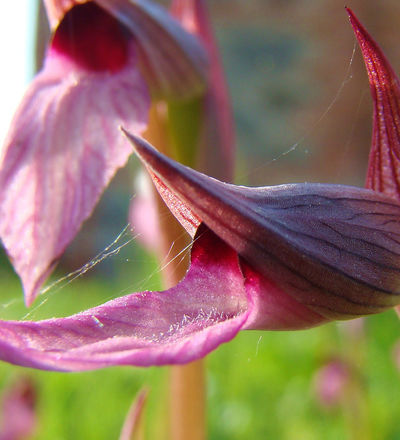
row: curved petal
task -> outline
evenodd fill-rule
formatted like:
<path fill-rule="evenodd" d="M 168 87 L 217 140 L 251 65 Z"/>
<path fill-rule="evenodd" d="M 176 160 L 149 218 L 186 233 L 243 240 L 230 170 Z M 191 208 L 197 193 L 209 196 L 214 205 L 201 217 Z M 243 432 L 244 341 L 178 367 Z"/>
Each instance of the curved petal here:
<path fill-rule="evenodd" d="M 184 280 L 175 287 L 163 292 L 140 292 L 116 299 L 102 305 L 70 317 L 53 319 L 38 322 L 0 321 L 0 358 L 5 361 L 24 366 L 51 370 L 80 371 L 116 365 L 131 365 L 144 366 L 186 363 L 202 357 L 222 343 L 231 340 L 246 322 L 249 312 L 243 277 L 238 262 L 237 254 L 210 231 L 205 228 L 200 230 L 192 249 L 191 266 Z"/>
<path fill-rule="evenodd" d="M 137 40 L 141 58 L 141 67 L 147 80 L 150 84 L 154 94 L 164 99 L 186 99 L 203 93 L 207 80 L 207 57 L 203 48 L 197 38 L 185 31 L 179 23 L 161 6 L 149 0 L 96 0 L 96 3 L 116 18 L 130 30 Z"/>
<path fill-rule="evenodd" d="M 22 279 L 27 305 L 33 301 L 41 284 L 57 260 L 79 229 L 82 223 L 91 213 L 100 195 L 118 168 L 124 165 L 132 150 L 120 133 L 118 127 L 121 123 L 126 124 L 133 132 L 140 133 L 146 128 L 150 101 L 147 87 L 137 67 L 137 60 L 133 44 L 130 44 L 127 66 L 115 73 L 92 73 L 81 70 L 57 52 L 50 50 L 44 69 L 33 81 L 14 119 L 0 159 L 0 235 L 16 271 Z"/>
<path fill-rule="evenodd" d="M 400 201 L 400 81 L 380 48 L 357 19 L 351 10 L 347 8 L 352 26 L 360 46 L 367 70 L 374 107 L 372 142 L 369 160 L 366 187 L 382 192 Z"/>
<path fill-rule="evenodd" d="M 180 216 L 180 207 L 184 206 L 184 218 L 192 216 L 202 221 L 235 250 L 257 271 L 302 304 L 329 319 L 343 319 L 379 312 L 400 303 L 400 204 L 383 194 L 360 188 L 337 185 L 317 184 L 296 184 L 259 188 L 240 187 L 220 182 L 173 161 L 159 153 L 145 141 L 134 136 L 129 136 L 139 157 L 156 179 L 156 185 L 161 180 L 163 189 L 160 193 L 172 211 Z"/>

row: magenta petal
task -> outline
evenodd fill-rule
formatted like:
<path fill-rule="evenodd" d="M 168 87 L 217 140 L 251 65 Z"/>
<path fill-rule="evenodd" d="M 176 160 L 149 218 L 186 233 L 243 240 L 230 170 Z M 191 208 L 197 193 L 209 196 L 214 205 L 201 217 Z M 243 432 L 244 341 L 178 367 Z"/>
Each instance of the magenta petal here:
<path fill-rule="evenodd" d="M 121 123 L 126 124 L 133 132 L 140 133 L 146 128 L 150 101 L 147 87 L 138 69 L 134 48 L 131 44 L 128 64 L 117 73 L 92 73 L 77 69 L 69 60 L 50 51 L 44 69 L 33 81 L 14 119 L 0 159 L 0 235 L 16 271 L 22 279 L 27 305 L 31 304 L 37 294 L 41 284 L 57 260 L 93 209 L 100 195 L 118 168 L 124 165 L 132 150 L 117 128 Z"/>
<path fill-rule="evenodd" d="M 158 152 L 145 141 L 134 136 L 129 136 L 138 155 L 155 179 L 157 186 L 161 181 L 163 190 L 161 194 L 173 213 L 180 219 L 180 206 L 184 206 L 184 218 L 190 214 L 203 222 L 238 253 L 251 267 L 303 305 L 328 319 L 347 319 L 366 314 L 377 313 L 400 303 L 399 279 L 400 275 L 400 204 L 386 195 L 361 188 L 340 185 L 318 184 L 291 184 L 272 187 L 250 188 L 223 183 L 175 162 Z"/>
<path fill-rule="evenodd" d="M 400 199 L 400 83 L 398 78 L 379 46 L 372 38 L 358 20 L 350 9 L 347 9 L 356 36 L 360 46 L 367 70 L 374 107 L 372 142 L 366 183 L 366 187 L 385 193 L 393 198 Z"/>
<path fill-rule="evenodd" d="M 186 363 L 202 357 L 222 343 L 231 340 L 244 324 L 249 313 L 243 279 L 236 253 L 221 241 L 205 227 L 193 245 L 190 269 L 183 281 L 176 286 L 164 292 L 140 292 L 116 299 L 102 305 L 70 317 L 34 322 L 0 321 L 0 358 L 5 361 L 23 366 L 54 370 L 76 371 L 93 369 L 115 365 L 132 365 L 143 366 Z"/>

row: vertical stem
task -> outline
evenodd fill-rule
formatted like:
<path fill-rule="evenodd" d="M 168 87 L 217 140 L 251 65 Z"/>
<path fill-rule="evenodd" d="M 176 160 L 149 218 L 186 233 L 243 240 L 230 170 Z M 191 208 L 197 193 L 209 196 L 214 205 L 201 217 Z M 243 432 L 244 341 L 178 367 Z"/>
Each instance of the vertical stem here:
<path fill-rule="evenodd" d="M 206 436 L 205 418 L 205 405 L 206 407 L 204 361 L 200 360 L 187 365 L 170 367 L 169 400 L 170 424 L 170 440 L 205 440 Z M 176 220 L 164 206 L 160 206 L 161 216 L 161 226 L 162 236 L 168 246 L 173 242 L 173 247 L 168 248 L 168 260 L 172 261 L 163 269 L 163 276 L 167 287 L 177 284 L 185 275 L 188 264 L 188 252 L 174 258 L 189 242 L 188 237 Z"/>
<path fill-rule="evenodd" d="M 206 407 L 204 361 L 200 360 L 184 366 L 170 366 L 170 377 L 169 390 L 170 440 L 205 440 L 206 435 L 205 418 Z M 161 261 L 166 257 L 168 263 L 163 269 L 163 277 L 166 288 L 176 285 L 185 275 L 189 264 L 188 252 L 181 253 L 190 243 L 190 238 L 175 218 L 167 208 L 161 199 L 157 194 L 161 241 Z M 144 136 L 161 151 L 167 154 L 171 151 L 165 126 L 166 119 L 165 114 L 166 109 L 163 103 L 156 103 L 152 108 L 147 131 Z"/>
<path fill-rule="evenodd" d="M 206 438 L 205 425 L 205 386 L 204 361 L 200 360 L 187 365 L 171 367 L 170 376 L 170 386 L 171 440 L 203 440 Z"/>

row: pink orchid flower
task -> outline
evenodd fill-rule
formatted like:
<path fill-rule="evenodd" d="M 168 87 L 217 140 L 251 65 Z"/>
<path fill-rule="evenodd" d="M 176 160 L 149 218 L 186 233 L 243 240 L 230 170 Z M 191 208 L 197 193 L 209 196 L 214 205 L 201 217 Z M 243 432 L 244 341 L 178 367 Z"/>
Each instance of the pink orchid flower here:
<path fill-rule="evenodd" d="M 196 38 L 184 30 L 167 11 L 150 1 L 110 0 L 83 1 L 69 0 L 45 0 L 52 34 L 43 68 L 33 80 L 15 116 L 0 156 L 0 236 L 16 271 L 22 280 L 27 306 L 37 297 L 41 285 L 83 223 L 90 215 L 101 194 L 117 170 L 125 164 L 133 150 L 120 134 L 118 126 L 122 124 L 134 133 L 140 134 L 146 129 L 151 97 L 161 96 L 173 100 L 187 99 L 202 92 L 205 86 L 206 60 L 204 50 Z"/>
<path fill-rule="evenodd" d="M 184 279 L 176 286 L 163 292 L 140 292 L 125 296 L 69 317 L 34 322 L 0 321 L 0 357 L 7 362 L 43 369 L 77 371 L 116 365 L 134 365 L 143 366 L 186 363 L 202 357 L 244 329 L 289 330 L 308 328 L 338 319 L 346 319 L 382 312 L 400 303 L 400 295 L 398 279 L 400 271 L 400 202 L 395 197 L 373 190 L 341 185 L 317 184 L 292 184 L 258 188 L 241 187 L 221 182 L 182 165 L 161 154 L 145 141 L 133 135 L 127 134 L 163 199 L 194 240 L 191 253 L 191 265 Z M 362 44 L 363 54 L 374 60 L 371 72 L 377 72 L 373 80 L 391 100 L 383 99 L 378 105 L 381 122 L 375 128 L 390 133 L 394 131 L 392 115 L 396 117 L 400 97 L 393 72 L 385 61 L 379 48 L 351 14 L 353 25 Z M 390 141 L 380 148 L 389 153 L 397 144 Z M 386 168 L 381 166 L 379 173 L 387 179 Z"/>
<path fill-rule="evenodd" d="M 347 391 L 351 382 L 352 371 L 350 366 L 343 359 L 333 359 L 321 366 L 321 367 L 316 373 L 313 379 L 315 397 L 320 405 L 325 408 L 332 408 L 338 406 L 345 400 Z"/>

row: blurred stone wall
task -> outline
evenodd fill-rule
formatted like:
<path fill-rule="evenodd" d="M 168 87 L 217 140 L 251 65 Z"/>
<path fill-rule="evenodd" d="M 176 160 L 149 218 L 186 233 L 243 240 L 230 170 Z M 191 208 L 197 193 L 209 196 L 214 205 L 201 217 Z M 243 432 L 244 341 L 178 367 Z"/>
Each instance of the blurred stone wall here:
<path fill-rule="evenodd" d="M 239 157 L 237 181 L 254 184 L 270 184 L 299 181 L 321 181 L 363 185 L 370 142 L 372 107 L 365 69 L 344 9 L 345 2 L 334 0 L 211 0 L 210 5 L 230 83 L 237 125 Z M 347 2 L 384 50 L 396 71 L 400 71 L 400 2 L 396 0 L 354 0 Z"/>

